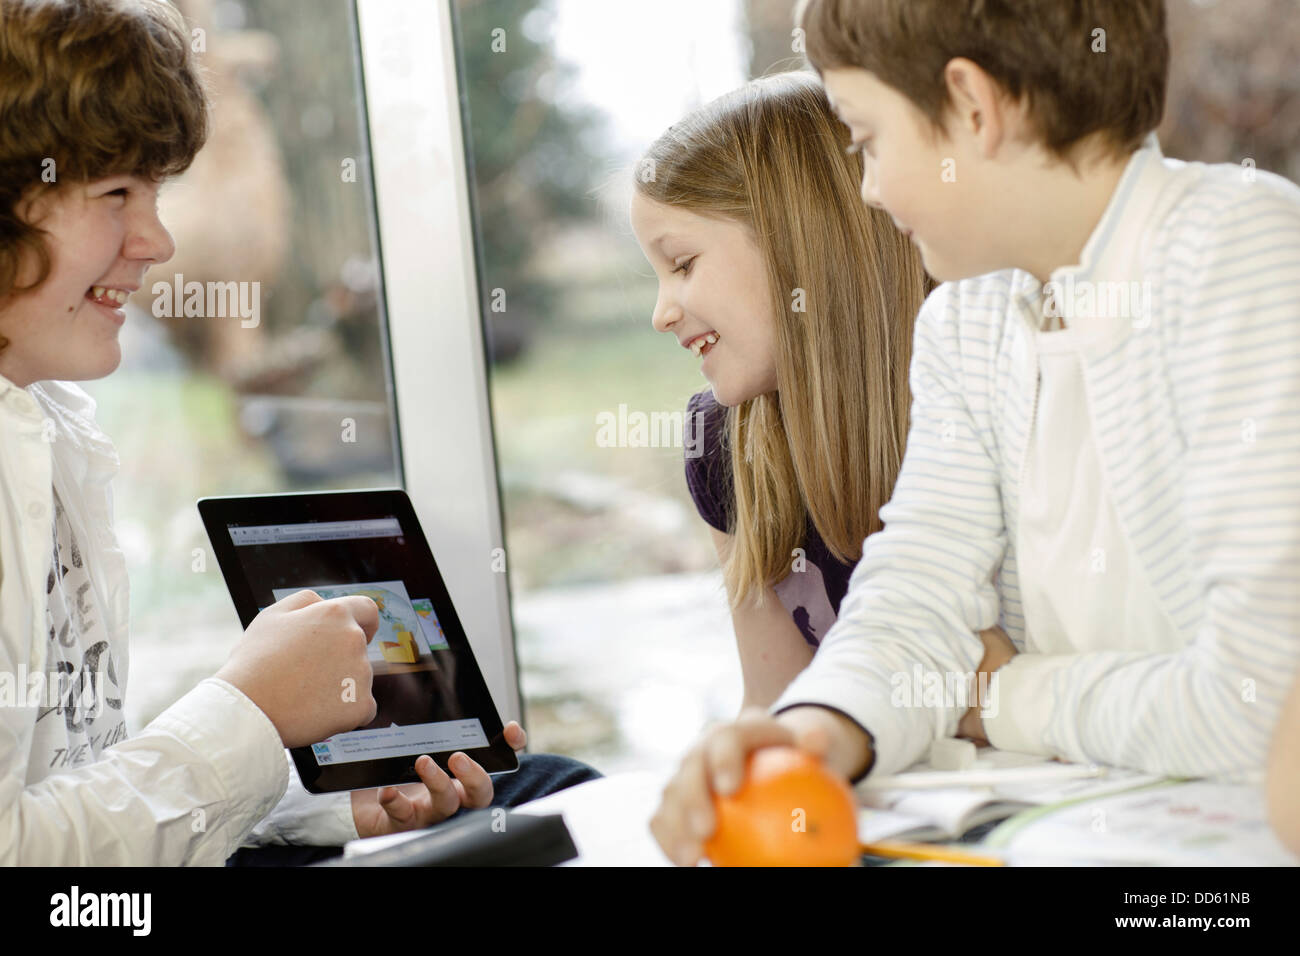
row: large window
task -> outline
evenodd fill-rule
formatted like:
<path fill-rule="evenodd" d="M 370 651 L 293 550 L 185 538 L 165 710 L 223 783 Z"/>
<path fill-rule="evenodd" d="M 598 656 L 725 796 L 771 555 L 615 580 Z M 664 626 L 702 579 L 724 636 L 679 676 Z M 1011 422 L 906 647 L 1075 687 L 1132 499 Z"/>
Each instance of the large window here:
<path fill-rule="evenodd" d="M 194 500 L 203 495 L 401 484 L 401 480 L 355 35 L 355 17 L 349 2 L 314 3 L 307 18 L 301 0 L 225 0 L 215 4 L 181 2 L 214 94 L 212 137 L 187 174 L 163 188 L 160 211 L 176 242 L 175 258 L 149 271 L 121 332 L 123 363 L 114 375 L 86 386 L 98 401 L 100 423 L 117 445 L 123 467 L 114 485 L 117 531 L 128 561 L 132 592 L 129 724 L 136 729 L 221 665 L 241 632 L 198 516 Z M 209 296 L 209 288 L 230 289 L 238 294 Z"/>

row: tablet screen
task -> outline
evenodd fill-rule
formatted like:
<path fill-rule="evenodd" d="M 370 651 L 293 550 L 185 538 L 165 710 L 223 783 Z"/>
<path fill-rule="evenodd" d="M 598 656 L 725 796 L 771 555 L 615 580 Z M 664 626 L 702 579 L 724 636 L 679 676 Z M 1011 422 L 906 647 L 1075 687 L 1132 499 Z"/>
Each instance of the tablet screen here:
<path fill-rule="evenodd" d="M 414 758 L 427 753 L 444 768 L 452 752 L 463 751 L 491 772 L 515 769 L 513 753 L 503 740 L 501 723 L 407 498 L 401 492 L 352 492 L 231 499 L 206 499 L 199 503 L 219 558 L 244 626 L 266 607 L 302 589 L 311 589 L 324 599 L 361 594 L 376 601 L 379 627 L 368 647 L 378 712 L 371 724 L 292 751 L 307 789 L 332 790 L 370 786 L 415 780 Z M 281 519 L 264 520 L 268 503 Z"/>

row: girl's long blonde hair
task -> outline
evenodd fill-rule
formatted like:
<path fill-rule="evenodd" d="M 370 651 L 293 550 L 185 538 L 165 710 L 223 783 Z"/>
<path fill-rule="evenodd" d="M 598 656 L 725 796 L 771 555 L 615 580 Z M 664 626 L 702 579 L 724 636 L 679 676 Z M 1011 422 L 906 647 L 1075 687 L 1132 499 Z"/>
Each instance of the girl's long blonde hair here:
<path fill-rule="evenodd" d="M 890 497 L 906 443 L 910 401 L 908 377 L 915 314 L 932 285 L 913 246 L 894 227 L 889 217 L 861 201 L 862 158 L 847 154 L 848 132 L 835 116 L 815 74 L 791 72 L 762 77 L 701 107 L 663 133 L 642 158 L 634 188 L 651 200 L 737 221 L 747 227 L 765 263 L 776 330 L 777 390 L 729 408 L 725 422 L 734 499 L 728 503 L 728 527 L 734 541 L 724 561 L 724 575 L 733 608 L 752 597 L 761 604 L 765 588 L 785 578 L 806 535 L 808 516 L 837 560 L 857 561 L 864 538 L 882 527 L 877 512 Z"/>

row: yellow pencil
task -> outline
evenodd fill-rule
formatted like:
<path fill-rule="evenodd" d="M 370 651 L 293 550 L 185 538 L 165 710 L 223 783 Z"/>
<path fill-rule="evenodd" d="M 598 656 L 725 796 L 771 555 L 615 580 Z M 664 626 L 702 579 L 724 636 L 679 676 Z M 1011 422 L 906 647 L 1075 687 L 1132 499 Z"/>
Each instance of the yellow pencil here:
<path fill-rule="evenodd" d="M 984 856 L 943 846 L 893 841 L 860 844 L 860 851 L 864 854 L 883 857 L 944 862 L 976 866 L 1005 866 L 1005 861 L 996 857 Z"/>

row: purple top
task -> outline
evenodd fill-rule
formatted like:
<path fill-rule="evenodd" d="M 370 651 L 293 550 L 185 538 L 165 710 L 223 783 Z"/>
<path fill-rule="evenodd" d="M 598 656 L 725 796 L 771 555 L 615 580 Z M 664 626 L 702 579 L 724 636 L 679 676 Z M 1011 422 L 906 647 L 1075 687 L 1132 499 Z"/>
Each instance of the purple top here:
<path fill-rule="evenodd" d="M 688 442 L 685 469 L 687 485 L 701 517 L 713 527 L 725 533 L 730 533 L 730 515 L 734 502 L 726 428 L 726 408 L 717 403 L 710 389 L 692 395 L 687 407 L 687 428 L 694 441 Z M 828 550 L 822 538 L 808 516 L 803 547 L 805 560 L 803 571 L 792 571 L 773 589 L 809 645 L 816 648 L 836 618 L 855 563 L 840 563 Z"/>

